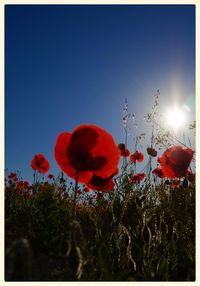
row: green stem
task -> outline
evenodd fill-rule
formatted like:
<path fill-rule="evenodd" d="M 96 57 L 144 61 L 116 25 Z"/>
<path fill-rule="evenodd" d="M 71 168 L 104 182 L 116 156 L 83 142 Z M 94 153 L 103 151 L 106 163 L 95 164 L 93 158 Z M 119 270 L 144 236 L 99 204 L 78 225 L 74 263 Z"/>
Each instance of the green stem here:
<path fill-rule="evenodd" d="M 74 192 L 75 191 L 74 195 L 73 208 L 72 217 L 74 220 L 76 213 L 76 201 L 77 197 L 78 185 L 78 172 L 76 169 L 75 180 L 75 188 Z"/>

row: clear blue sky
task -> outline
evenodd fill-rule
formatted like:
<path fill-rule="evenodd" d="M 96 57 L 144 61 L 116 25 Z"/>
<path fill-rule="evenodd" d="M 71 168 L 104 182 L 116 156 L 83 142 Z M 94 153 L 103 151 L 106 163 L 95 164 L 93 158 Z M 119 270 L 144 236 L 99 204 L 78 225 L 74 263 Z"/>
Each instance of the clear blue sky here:
<path fill-rule="evenodd" d="M 176 101 L 180 104 L 187 104 L 191 107 L 190 119 L 194 118 L 195 72 L 195 5 L 77 5 L 6 5 L 5 10 L 5 129 L 6 167 L 11 171 L 20 170 L 24 179 L 31 179 L 32 173 L 30 162 L 33 156 L 38 153 L 43 153 L 48 159 L 51 165 L 51 172 L 58 174 L 59 170 L 53 156 L 55 142 L 58 134 L 63 131 L 72 131 L 78 124 L 89 123 L 96 124 L 109 131 L 119 144 L 123 139 L 124 135 L 122 124 L 122 111 L 125 97 L 129 103 L 129 109 L 136 114 L 136 120 L 139 125 L 137 132 L 143 132 L 145 128 L 142 118 L 145 112 L 149 112 L 153 101 L 153 95 L 159 87 L 161 94 L 161 100 L 164 106 L 169 105 Z"/>

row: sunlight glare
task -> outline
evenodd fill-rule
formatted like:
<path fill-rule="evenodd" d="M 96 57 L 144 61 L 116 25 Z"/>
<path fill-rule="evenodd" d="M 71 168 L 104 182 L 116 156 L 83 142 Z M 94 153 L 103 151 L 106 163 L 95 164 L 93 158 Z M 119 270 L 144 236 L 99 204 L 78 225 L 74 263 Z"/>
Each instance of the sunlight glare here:
<path fill-rule="evenodd" d="M 184 121 L 185 117 L 184 119 L 184 114 L 181 110 L 176 107 L 175 106 L 172 110 L 168 111 L 166 118 L 168 124 L 175 129 L 176 129 L 183 125 Z"/>

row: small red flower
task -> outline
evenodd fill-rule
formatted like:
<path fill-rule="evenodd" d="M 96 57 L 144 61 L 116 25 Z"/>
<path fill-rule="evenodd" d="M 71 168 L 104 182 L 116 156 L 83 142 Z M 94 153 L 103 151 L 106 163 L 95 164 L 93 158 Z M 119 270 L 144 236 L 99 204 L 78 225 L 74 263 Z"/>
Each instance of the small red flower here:
<path fill-rule="evenodd" d="M 159 177 L 160 178 L 164 178 L 165 176 L 163 173 L 163 172 L 161 168 L 157 168 L 153 170 L 152 173 L 154 175 Z"/>
<path fill-rule="evenodd" d="M 82 205 L 81 204 L 77 204 L 76 207 L 77 212 L 78 211 L 82 210 Z"/>
<path fill-rule="evenodd" d="M 41 154 L 36 154 L 38 155 L 35 155 L 31 162 L 31 167 L 32 165 L 33 170 L 37 170 L 41 173 L 43 174 L 49 171 L 50 167 L 50 165 L 47 159 Z"/>
<path fill-rule="evenodd" d="M 180 184 L 180 181 L 177 179 L 176 179 L 172 181 L 172 188 L 178 188 Z"/>
<path fill-rule="evenodd" d="M 124 151 L 120 150 L 120 155 L 123 157 L 128 157 L 130 155 L 130 151 L 127 149 L 123 150 Z"/>
<path fill-rule="evenodd" d="M 187 177 L 189 181 L 190 182 L 194 182 L 195 180 L 195 173 L 192 173 L 189 169 L 187 172 Z"/>
<path fill-rule="evenodd" d="M 146 174 L 144 173 L 137 173 L 139 174 L 131 175 L 130 180 L 131 183 L 136 183 L 134 182 L 142 181 L 146 176 Z"/>
<path fill-rule="evenodd" d="M 144 160 L 144 155 L 140 152 L 136 151 L 135 153 L 130 156 L 130 159 L 132 163 L 136 163 L 136 161 L 141 162 Z"/>
<path fill-rule="evenodd" d="M 18 180 L 17 174 L 15 173 L 10 173 L 8 176 L 9 178 L 15 180 L 15 181 Z"/>
<path fill-rule="evenodd" d="M 53 174 L 49 174 L 48 177 L 48 179 L 53 179 L 54 177 L 54 175 Z"/>
<path fill-rule="evenodd" d="M 194 151 L 190 149 L 184 149 L 180 146 L 175 146 L 166 150 L 161 157 L 158 158 L 158 162 L 160 163 L 162 170 L 165 176 L 169 178 L 183 177 L 186 173 L 192 159 Z"/>
<path fill-rule="evenodd" d="M 64 197 L 68 197 L 69 196 L 68 192 L 64 191 L 63 194 Z"/>
<path fill-rule="evenodd" d="M 157 155 L 157 151 L 154 149 L 150 147 L 148 147 L 147 150 L 148 155 L 153 156 L 151 157 L 156 157 Z"/>
<path fill-rule="evenodd" d="M 24 185 L 23 186 L 23 181 L 19 181 L 16 185 L 16 189 L 21 190 L 22 189 Z"/>
<path fill-rule="evenodd" d="M 83 192 L 87 192 L 86 193 L 90 191 L 91 190 L 87 187 L 84 187 Z"/>
<path fill-rule="evenodd" d="M 126 148 L 125 144 L 121 143 L 119 145 L 118 143 L 118 148 L 121 156 L 124 157 L 128 157 L 130 155 L 130 151 Z"/>
<path fill-rule="evenodd" d="M 26 181 L 24 181 L 23 184 L 24 188 L 28 188 L 29 187 L 29 183 Z"/>
<path fill-rule="evenodd" d="M 70 178 L 76 179 L 76 175 L 78 172 L 78 181 L 81 183 L 88 183 L 92 180 L 93 176 L 96 176 L 104 179 L 110 176 L 115 171 L 119 161 L 119 153 L 118 148 L 112 136 L 107 132 L 101 128 L 95 125 L 85 124 L 87 125 L 81 125 L 75 129 L 72 133 L 61 133 L 58 137 L 56 142 L 54 154 L 55 154 L 55 158 L 62 171 L 66 173 Z"/>

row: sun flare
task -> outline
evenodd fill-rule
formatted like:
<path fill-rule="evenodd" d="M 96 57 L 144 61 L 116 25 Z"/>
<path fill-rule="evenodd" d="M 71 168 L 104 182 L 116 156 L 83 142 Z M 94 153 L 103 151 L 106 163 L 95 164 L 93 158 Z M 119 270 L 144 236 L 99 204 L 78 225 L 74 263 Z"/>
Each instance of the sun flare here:
<path fill-rule="evenodd" d="M 169 110 L 166 116 L 166 120 L 168 124 L 169 125 L 175 129 L 175 130 L 180 127 L 184 124 L 185 118 L 184 114 L 179 108 L 175 107 L 171 110 Z"/>

